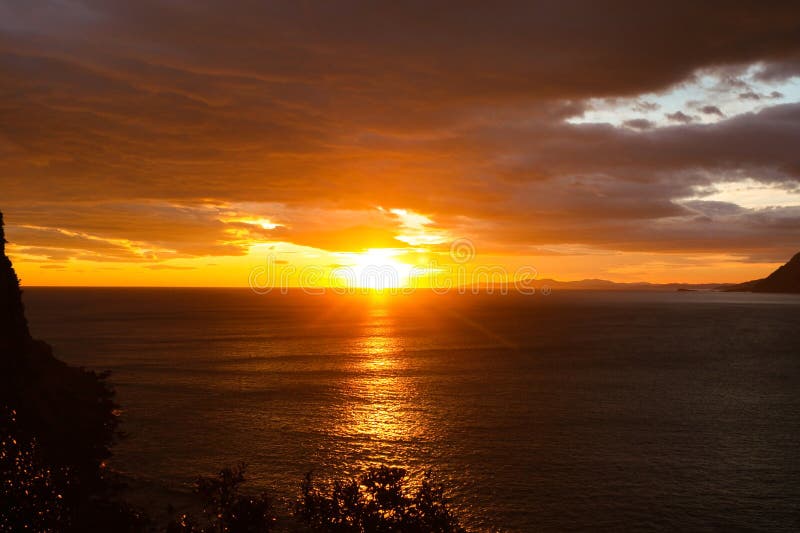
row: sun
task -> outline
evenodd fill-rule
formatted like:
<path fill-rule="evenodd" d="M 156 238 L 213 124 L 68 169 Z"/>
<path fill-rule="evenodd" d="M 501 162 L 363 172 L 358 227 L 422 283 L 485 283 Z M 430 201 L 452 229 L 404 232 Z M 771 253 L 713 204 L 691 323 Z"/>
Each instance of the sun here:
<path fill-rule="evenodd" d="M 345 253 L 337 254 L 343 259 L 343 263 L 334 270 L 333 275 L 348 288 L 354 288 L 367 289 L 375 291 L 382 291 L 407 287 L 411 278 L 413 267 L 395 258 L 401 254 L 402 250 L 387 248 L 373 248 L 360 253 Z"/>

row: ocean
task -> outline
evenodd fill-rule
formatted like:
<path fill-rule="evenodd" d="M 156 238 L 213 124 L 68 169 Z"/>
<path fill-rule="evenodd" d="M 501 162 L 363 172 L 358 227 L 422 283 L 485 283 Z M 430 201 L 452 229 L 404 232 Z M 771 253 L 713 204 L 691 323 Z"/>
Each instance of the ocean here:
<path fill-rule="evenodd" d="M 111 372 L 128 437 L 116 446 L 109 465 L 163 494 L 187 492 L 196 477 L 244 460 L 250 487 L 265 488 L 287 501 L 297 496 L 302 475 L 311 470 L 322 480 L 358 474 L 369 466 L 384 464 L 406 467 L 415 476 L 430 468 L 447 486 L 452 501 L 466 525 L 479 531 L 631 530 L 797 530 L 800 526 L 800 297 L 741 293 L 555 291 L 549 295 L 436 295 L 422 291 L 406 296 L 257 294 L 237 289 L 129 289 L 27 288 L 23 297 L 33 335 L 53 345 L 57 356 L 72 364 Z"/>

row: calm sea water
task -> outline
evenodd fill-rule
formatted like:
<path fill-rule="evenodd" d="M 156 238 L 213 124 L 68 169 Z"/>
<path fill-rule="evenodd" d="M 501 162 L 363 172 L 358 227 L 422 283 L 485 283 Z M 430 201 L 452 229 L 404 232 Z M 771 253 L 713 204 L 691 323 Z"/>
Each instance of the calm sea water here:
<path fill-rule="evenodd" d="M 438 296 L 420 293 L 405 297 L 255 295 L 244 290 L 154 289 L 27 289 L 24 296 L 33 333 L 54 345 L 57 355 L 71 363 L 112 371 L 129 438 L 116 448 L 112 466 L 158 485 L 184 491 L 194 477 L 245 460 L 253 483 L 290 499 L 305 471 L 314 470 L 324 477 L 355 473 L 368 466 L 383 463 L 407 467 L 415 474 L 432 467 L 452 489 L 452 498 L 469 525 L 481 530 L 523 531 L 576 529 L 795 530 L 800 527 L 800 297 L 744 294 L 556 292 L 548 296 Z"/>

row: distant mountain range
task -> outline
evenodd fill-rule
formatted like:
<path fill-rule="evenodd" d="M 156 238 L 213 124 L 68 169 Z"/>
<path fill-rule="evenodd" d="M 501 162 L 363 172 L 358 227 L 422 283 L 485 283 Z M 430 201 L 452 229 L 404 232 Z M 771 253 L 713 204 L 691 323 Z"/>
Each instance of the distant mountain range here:
<path fill-rule="evenodd" d="M 792 259 L 765 278 L 730 286 L 724 286 L 719 289 L 728 292 L 745 292 L 768 293 L 800 293 L 800 253 L 798 253 Z"/>
<path fill-rule="evenodd" d="M 600 279 L 587 279 L 576 281 L 562 281 L 551 279 L 541 279 L 531 280 L 530 285 L 538 291 L 545 290 L 588 290 L 621 291 L 629 290 L 640 291 L 711 291 L 734 292 L 781 293 L 800 293 L 800 252 L 788 262 L 766 278 L 735 284 L 708 283 L 704 284 L 672 283 L 661 284 L 644 282 L 621 283 Z M 489 289 L 488 283 L 471 286 L 482 289 Z M 502 290 L 503 284 L 493 284 L 493 289 Z"/>
<path fill-rule="evenodd" d="M 609 291 L 692 291 L 709 291 L 719 289 L 722 285 L 718 283 L 699 284 L 679 283 L 670 283 L 662 284 L 643 282 L 620 283 L 601 279 L 587 279 L 575 281 L 561 281 L 553 279 L 535 279 L 526 283 L 526 287 L 534 287 L 537 291 L 548 290 L 586 290 Z M 500 291 L 504 289 L 513 290 L 514 284 L 496 282 L 494 283 L 481 283 L 467 286 L 463 288 Z"/>
<path fill-rule="evenodd" d="M 592 290 L 621 291 L 625 290 L 646 291 L 707 290 L 715 290 L 721 285 L 718 283 L 703 284 L 671 283 L 661 284 L 645 282 L 619 283 L 607 280 L 599 279 L 587 279 L 576 281 L 561 281 L 550 279 L 541 279 L 532 282 L 532 286 L 538 289 L 547 288 L 561 290 Z"/>

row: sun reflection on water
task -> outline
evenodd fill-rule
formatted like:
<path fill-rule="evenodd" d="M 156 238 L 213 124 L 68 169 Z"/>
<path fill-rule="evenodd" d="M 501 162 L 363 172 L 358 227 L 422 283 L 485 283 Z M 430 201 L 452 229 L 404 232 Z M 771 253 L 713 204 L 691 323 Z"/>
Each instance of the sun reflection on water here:
<path fill-rule="evenodd" d="M 399 464 L 404 462 L 404 450 L 410 450 L 417 442 L 425 437 L 427 426 L 422 415 L 418 387 L 414 377 L 410 373 L 410 360 L 404 352 L 404 338 L 398 333 L 391 309 L 385 306 L 376 306 L 370 309 L 360 335 L 354 338 L 349 350 L 352 360 L 347 369 L 347 376 L 342 385 L 345 400 L 340 419 L 333 431 L 349 441 L 350 453 L 356 453 L 356 461 L 363 467 L 373 466 L 378 463 Z"/>

